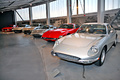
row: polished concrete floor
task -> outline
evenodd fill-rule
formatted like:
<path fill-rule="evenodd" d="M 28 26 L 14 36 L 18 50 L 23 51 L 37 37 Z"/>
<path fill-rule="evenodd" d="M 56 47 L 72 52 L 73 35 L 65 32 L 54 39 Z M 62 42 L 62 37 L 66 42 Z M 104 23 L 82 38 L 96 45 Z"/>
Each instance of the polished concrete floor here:
<path fill-rule="evenodd" d="M 47 42 L 41 39 L 37 39 L 31 38 L 33 37 L 29 35 L 25 35 L 22 33 L 18 34 L 10 33 L 2 33 L 4 34 L 0 34 L 0 80 L 120 80 L 120 44 L 119 42 L 115 48 L 111 48 L 107 54 L 107 56 L 104 64 L 100 67 L 93 65 L 95 64 L 89 65 L 87 65 L 83 66 L 83 65 L 70 62 L 62 60 L 56 57 L 51 56 L 51 51 L 54 44 L 54 42 Z"/>

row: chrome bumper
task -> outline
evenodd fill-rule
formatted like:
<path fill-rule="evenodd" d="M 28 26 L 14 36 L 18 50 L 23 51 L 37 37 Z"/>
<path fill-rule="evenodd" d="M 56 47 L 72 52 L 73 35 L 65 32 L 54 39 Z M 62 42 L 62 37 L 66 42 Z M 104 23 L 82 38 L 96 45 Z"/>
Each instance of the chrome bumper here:
<path fill-rule="evenodd" d="M 90 64 L 95 62 L 100 59 L 98 57 L 90 58 L 83 59 L 75 56 L 72 56 L 60 53 L 56 53 L 53 51 L 50 53 L 54 56 L 56 56 L 62 59 L 63 59 L 74 62 L 85 64 Z M 60 54 L 60 55 L 59 56 L 59 54 Z M 61 55 L 62 55 L 62 56 L 61 57 Z"/>

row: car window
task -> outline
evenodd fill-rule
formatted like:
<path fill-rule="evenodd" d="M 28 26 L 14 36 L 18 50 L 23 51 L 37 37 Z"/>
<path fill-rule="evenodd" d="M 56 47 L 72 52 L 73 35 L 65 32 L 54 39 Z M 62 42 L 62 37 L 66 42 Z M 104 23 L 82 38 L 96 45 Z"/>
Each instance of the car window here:
<path fill-rule="evenodd" d="M 40 29 L 49 29 L 49 26 L 47 25 L 43 26 L 41 26 Z"/>
<path fill-rule="evenodd" d="M 108 30 L 108 34 L 109 34 L 111 30 L 111 26 L 109 25 L 107 25 Z"/>
<path fill-rule="evenodd" d="M 51 29 L 56 28 L 52 25 L 49 25 L 49 29 Z"/>
<path fill-rule="evenodd" d="M 77 32 L 78 33 L 84 33 L 97 34 L 106 34 L 106 27 L 103 25 L 97 24 L 94 24 L 90 25 L 82 25 Z"/>
<path fill-rule="evenodd" d="M 77 24 L 76 23 L 75 28 L 78 28 L 81 27 Z"/>
<path fill-rule="evenodd" d="M 73 29 L 73 25 L 71 24 L 63 24 L 62 26 L 61 24 L 59 28 L 64 28 L 69 29 Z"/>
<path fill-rule="evenodd" d="M 54 27 L 49 27 L 52 28 Z"/>
<path fill-rule="evenodd" d="M 30 25 L 25 25 L 25 27 L 30 27 Z"/>

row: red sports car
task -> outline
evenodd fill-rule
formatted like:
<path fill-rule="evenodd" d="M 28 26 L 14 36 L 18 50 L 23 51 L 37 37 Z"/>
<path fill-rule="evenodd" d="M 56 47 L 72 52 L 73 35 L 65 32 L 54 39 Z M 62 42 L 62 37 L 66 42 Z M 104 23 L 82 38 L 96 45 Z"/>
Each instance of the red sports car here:
<path fill-rule="evenodd" d="M 13 28 L 17 27 L 19 26 L 13 25 L 8 26 L 10 27 L 6 27 L 2 28 L 2 32 L 11 32 Z"/>
<path fill-rule="evenodd" d="M 46 32 L 42 35 L 42 38 L 47 41 L 56 41 L 58 39 L 62 37 L 76 32 L 80 26 L 76 24 L 72 23 L 65 23 L 67 24 L 62 24 L 59 28 L 52 30 L 50 30 Z"/>

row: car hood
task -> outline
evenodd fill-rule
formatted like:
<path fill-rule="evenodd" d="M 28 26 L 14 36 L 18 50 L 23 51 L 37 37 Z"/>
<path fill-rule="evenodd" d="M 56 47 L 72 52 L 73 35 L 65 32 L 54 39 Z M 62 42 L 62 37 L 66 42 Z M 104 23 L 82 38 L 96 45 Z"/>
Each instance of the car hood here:
<path fill-rule="evenodd" d="M 97 40 L 98 41 L 101 40 L 103 37 L 103 35 L 99 34 L 101 35 L 95 34 L 80 34 L 76 33 L 73 35 L 66 36 L 66 37 L 62 43 L 62 44 L 71 45 L 69 46 L 83 47 L 83 48 L 86 47 L 90 46 L 91 44 L 95 44 Z"/>
<path fill-rule="evenodd" d="M 34 30 L 35 27 L 27 27 L 23 28 L 23 32 L 25 30 Z"/>
<path fill-rule="evenodd" d="M 32 33 L 42 33 L 47 29 L 36 29 L 35 31 L 34 29 Z"/>
<path fill-rule="evenodd" d="M 16 27 L 12 30 L 21 30 L 25 27 Z"/>
<path fill-rule="evenodd" d="M 59 45 L 54 48 L 55 52 L 64 53 L 69 55 L 76 56 L 81 58 L 85 58 L 89 57 L 87 54 L 89 49 L 98 42 L 104 37 L 103 35 L 95 34 L 81 34 L 75 33 L 74 35 L 70 35 L 65 37 L 65 38 Z"/>
<path fill-rule="evenodd" d="M 59 36 L 65 34 L 63 33 L 67 33 L 65 32 L 71 29 L 53 29 L 55 30 L 50 30 L 45 33 L 45 35 L 44 33 L 42 37 L 55 38 L 59 38 Z"/>
<path fill-rule="evenodd" d="M 3 27 L 5 28 L 1 28 L 4 29 L 12 29 L 14 27 Z"/>

